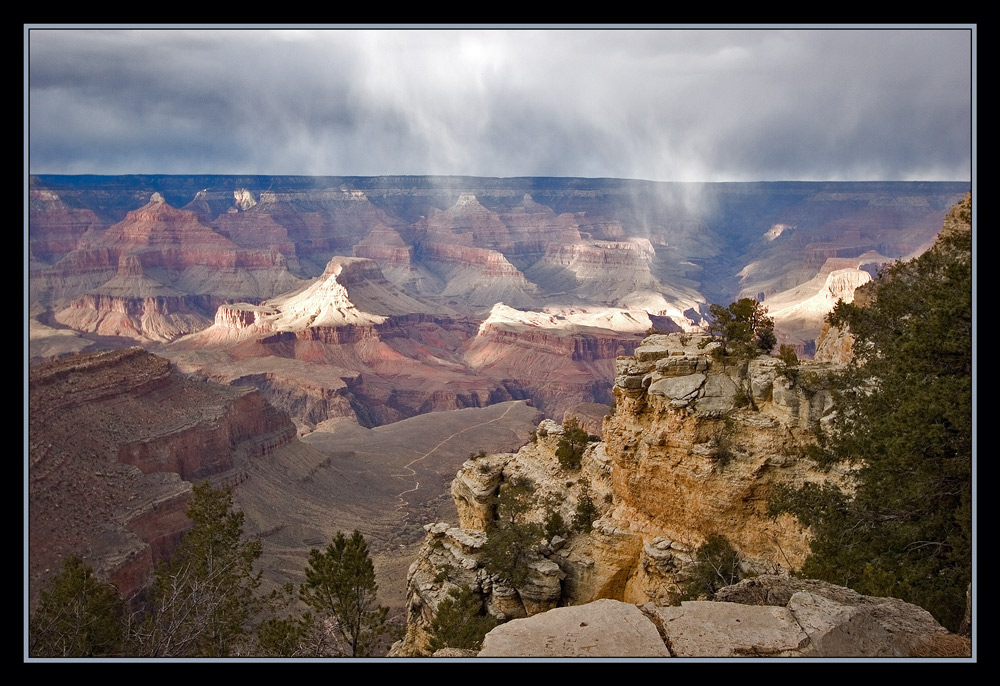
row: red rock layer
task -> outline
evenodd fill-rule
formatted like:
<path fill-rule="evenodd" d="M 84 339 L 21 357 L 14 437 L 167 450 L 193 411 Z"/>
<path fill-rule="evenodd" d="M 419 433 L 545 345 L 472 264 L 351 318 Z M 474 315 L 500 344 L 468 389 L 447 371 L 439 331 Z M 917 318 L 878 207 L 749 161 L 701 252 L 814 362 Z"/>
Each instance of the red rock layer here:
<path fill-rule="evenodd" d="M 42 189 L 30 189 L 29 194 L 29 246 L 33 258 L 42 262 L 51 264 L 77 248 L 80 239 L 87 231 L 99 231 L 106 226 L 92 210 L 73 208 L 67 206 L 55 192 Z"/>
<path fill-rule="evenodd" d="M 289 419 L 266 404 L 255 389 L 218 386 L 186 379 L 173 372 L 168 361 L 135 348 L 76 356 L 39 365 L 29 371 L 29 434 L 28 457 L 29 573 L 33 598 L 38 584 L 58 572 L 63 557 L 78 554 L 128 594 L 147 578 L 154 564 L 163 558 L 190 524 L 184 516 L 190 485 L 183 480 L 209 477 L 227 484 L 237 482 L 248 460 L 260 458 L 294 439 L 296 429 Z"/>

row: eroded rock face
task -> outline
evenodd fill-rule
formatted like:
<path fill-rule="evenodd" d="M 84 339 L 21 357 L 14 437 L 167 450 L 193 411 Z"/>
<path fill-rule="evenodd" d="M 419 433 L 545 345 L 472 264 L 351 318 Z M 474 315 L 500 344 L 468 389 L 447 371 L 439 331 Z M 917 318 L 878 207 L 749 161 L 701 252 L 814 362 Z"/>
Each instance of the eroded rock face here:
<path fill-rule="evenodd" d="M 37 229 L 32 236 L 30 249 L 32 258 L 40 266 L 53 264 L 70 252 L 75 250 L 81 237 L 89 231 L 95 231 L 105 228 L 105 225 L 92 210 L 69 207 L 54 190 L 31 188 L 29 192 L 29 223 Z"/>
<path fill-rule="evenodd" d="M 259 301 L 299 287 L 301 278 L 317 275 L 335 254 L 374 258 L 389 279 L 409 293 L 452 301 L 464 306 L 489 307 L 498 302 L 534 310 L 555 301 L 580 305 L 616 307 L 661 318 L 663 330 L 689 330 L 702 324 L 707 292 L 760 296 L 778 317 L 779 338 L 808 353 L 823 313 L 804 301 L 834 299 L 879 264 L 915 255 L 930 245 L 943 213 L 967 190 L 967 184 L 847 183 L 785 184 L 669 184 L 603 179 L 479 179 L 464 177 L 303 177 L 148 176 L 103 178 L 31 177 L 30 183 L 29 244 L 32 305 L 59 310 L 112 278 L 123 253 L 139 256 L 149 278 L 189 295 L 213 297 L 213 307 L 231 301 Z M 744 264 L 731 265 L 725 256 L 737 249 Z M 214 309 L 200 313 L 211 320 Z"/>
<path fill-rule="evenodd" d="M 295 428 L 288 418 L 267 405 L 257 391 L 186 380 L 170 368 L 168 361 L 135 348 L 70 357 L 32 367 L 29 377 L 29 444 L 28 448 L 29 570 L 32 598 L 41 584 L 59 571 L 60 559 L 72 554 L 80 555 L 127 596 L 147 579 L 155 563 L 165 558 L 190 524 L 185 515 L 191 480 L 210 478 L 216 483 L 231 484 L 238 482 L 248 461 L 264 457 L 295 438 Z"/>
<path fill-rule="evenodd" d="M 632 355 L 616 361 L 615 406 L 603 423 L 604 440 L 587 446 L 579 470 L 562 468 L 556 454 L 564 428 L 547 419 L 538 426 L 537 439 L 513 455 L 484 456 L 465 463 L 451 486 L 463 531 L 488 529 L 494 516 L 494 499 L 504 483 L 520 478 L 533 484 L 532 507 L 523 515 L 526 521 L 546 522 L 557 511 L 565 522 L 573 522 L 584 496 L 596 506 L 588 527 L 577 526 L 540 546 L 538 554 L 559 568 L 560 586 L 550 585 L 558 605 L 575 605 L 606 597 L 633 603 L 669 603 L 675 600 L 698 547 L 712 534 L 724 534 L 740 552 L 748 568 L 757 572 L 796 569 L 808 555 L 808 532 L 791 516 L 770 517 L 767 512 L 768 496 L 777 485 L 842 478 L 843 474 L 822 472 L 799 455 L 831 407 L 825 391 L 813 390 L 784 376 L 776 358 L 717 361 L 710 354 L 711 347 L 698 347 L 704 337 L 686 334 L 648 336 Z M 487 605 L 508 616 L 533 615 L 539 610 L 526 587 L 496 593 L 499 586 L 480 577 L 476 580 Z M 449 579 L 449 570 L 471 562 L 455 560 L 446 563 L 420 558 L 425 578 Z M 775 643 L 773 655 L 797 650 L 799 637 L 789 644 Z M 411 598 L 421 597 L 430 587 L 410 584 Z M 425 609 L 434 602 L 413 601 Z M 433 617 L 423 616 L 423 631 Z"/>
<path fill-rule="evenodd" d="M 765 514 L 768 495 L 777 484 L 793 485 L 830 478 L 799 457 L 800 447 L 812 439 L 812 431 L 833 408 L 825 391 L 811 390 L 780 375 L 778 361 L 772 358 L 722 364 L 699 348 L 700 336 L 649 336 L 633 357 L 619 359 L 615 390 L 617 411 L 604 423 L 604 438 L 611 461 L 615 508 L 611 515 L 642 535 L 647 553 L 630 581 L 625 599 L 640 603 L 646 598 L 666 598 L 671 582 L 690 559 L 684 559 L 712 533 L 724 534 L 761 569 L 789 569 L 801 564 L 809 550 L 805 532 L 792 518 L 773 519 Z M 667 555 L 662 540 L 685 549 Z M 657 537 L 662 543 L 650 547 Z"/>
<path fill-rule="evenodd" d="M 156 192 L 145 206 L 127 213 L 124 219 L 100 232 L 89 231 L 81 235 L 74 248 L 52 266 L 36 272 L 31 280 L 32 300 L 39 306 L 56 306 L 56 320 L 76 330 L 132 338 L 140 342 L 166 342 L 208 327 L 217 306 L 233 299 L 256 301 L 289 290 L 301 282 L 288 271 L 288 245 L 275 240 L 277 248 L 264 241 L 244 248 L 202 222 L 195 212 L 173 208 Z"/>
<path fill-rule="evenodd" d="M 111 346 L 125 336 L 159 352 L 163 344 L 178 344 L 188 366 L 209 378 L 250 377 L 231 373 L 219 349 L 237 359 L 272 356 L 337 367 L 354 387 L 347 401 L 359 422 L 371 426 L 430 411 L 529 398 L 552 418 L 582 403 L 610 404 L 615 357 L 631 354 L 646 330 L 694 332 L 704 323 L 705 294 L 751 289 L 778 313 L 780 301 L 795 309 L 805 299 L 821 296 L 823 307 L 878 263 L 924 246 L 928 220 L 963 188 L 955 184 L 730 184 L 697 186 L 610 180 L 557 179 L 225 177 L 32 177 L 29 237 L 31 313 L 47 326 L 61 325 Z M 304 430 L 345 412 L 339 401 L 324 418 L 313 385 L 296 396 L 291 377 L 260 382 L 262 389 L 291 412 Z M 354 277 L 398 289 L 387 301 L 366 302 Z M 702 411 L 714 401 L 723 409 L 731 390 L 720 377 L 703 393 Z M 736 274 L 727 257 L 734 245 L 748 246 L 746 269 Z M 282 312 L 249 309 L 282 298 L 291 305 Z M 657 370 L 664 378 L 703 373 L 681 367 Z M 338 383 L 324 383 L 321 395 L 339 394 Z M 519 313 L 496 317 L 500 302 Z M 321 302 L 299 298 L 307 286 Z M 196 363 L 188 352 L 199 346 L 205 352 Z M 324 273 L 336 257 L 339 275 Z M 325 277 L 311 285 L 305 277 Z"/>

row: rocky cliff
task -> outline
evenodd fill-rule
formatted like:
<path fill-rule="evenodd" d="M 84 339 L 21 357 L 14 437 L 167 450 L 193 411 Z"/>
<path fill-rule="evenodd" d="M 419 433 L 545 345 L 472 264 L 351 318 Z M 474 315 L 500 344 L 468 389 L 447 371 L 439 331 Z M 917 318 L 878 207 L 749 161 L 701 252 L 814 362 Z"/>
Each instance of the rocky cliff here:
<path fill-rule="evenodd" d="M 466 584 L 481 594 L 491 614 L 504 619 L 528 616 L 559 606 L 585 603 L 603 597 L 634 603 L 668 604 L 676 599 L 699 546 L 712 534 L 724 534 L 740 553 L 745 571 L 779 573 L 799 568 L 808 552 L 808 533 L 792 517 L 769 517 L 766 502 L 775 485 L 843 478 L 844 474 L 820 472 L 801 452 L 832 407 L 827 392 L 803 383 L 804 376 L 824 373 L 821 364 L 799 374 L 797 382 L 782 375 L 777 359 L 767 357 L 723 364 L 699 347 L 702 336 L 672 334 L 648 336 L 630 357 L 618 357 L 613 409 L 603 424 L 604 441 L 588 444 L 579 469 L 565 468 L 556 456 L 564 428 L 546 419 L 539 427 L 536 440 L 514 454 L 486 456 L 465 463 L 451 486 L 459 517 L 456 528 L 443 523 L 429 525 L 426 546 L 409 572 L 410 615 L 408 635 L 398 651 L 416 653 L 424 649 L 436 607 L 452 588 Z M 544 524 L 557 512 L 565 523 L 576 521 L 573 529 L 547 538 L 530 562 L 526 580 L 515 588 L 481 566 L 480 551 L 495 516 L 495 497 L 502 488 L 527 481 L 532 485 L 532 504 L 523 517 Z M 578 521 L 582 502 L 591 503 L 590 522 Z"/>
<path fill-rule="evenodd" d="M 249 462 L 269 455 L 296 437 L 291 420 L 271 408 L 256 390 L 201 383 L 182 378 L 166 360 L 136 348 L 70 357 L 31 368 L 28 388 L 29 434 L 28 455 L 29 569 L 32 598 L 41 584 L 57 572 L 62 557 L 78 554 L 127 595 L 145 582 L 155 563 L 163 559 L 190 524 L 184 515 L 192 480 L 210 479 L 221 484 L 237 484 Z"/>
<path fill-rule="evenodd" d="M 604 308 L 559 308 L 543 312 L 521 311 L 497 302 L 484 322 L 410 296 L 386 278 L 376 262 L 366 258 L 337 256 L 330 260 L 322 275 L 302 288 L 259 304 L 235 303 L 219 306 L 213 326 L 174 342 L 164 354 L 177 361 L 185 371 L 224 382 L 251 383 L 261 389 L 272 403 L 290 413 L 306 429 L 332 417 L 349 416 L 370 427 L 429 411 L 481 407 L 494 402 L 531 398 L 539 409 L 559 416 L 568 408 L 584 402 L 609 401 L 615 356 L 633 351 L 653 321 L 649 315 Z M 329 400 L 336 396 L 345 402 L 314 402 L 317 391 Z M 225 350 L 225 358 L 210 351 Z"/>
<path fill-rule="evenodd" d="M 88 231 L 80 236 L 74 248 L 52 266 L 36 271 L 29 282 L 33 307 L 55 307 L 57 322 L 80 331 L 134 338 L 139 341 L 168 341 L 208 326 L 217 306 L 233 299 L 258 301 L 293 288 L 301 282 L 288 270 L 288 242 L 272 231 L 272 240 L 251 242 L 249 247 L 240 246 L 202 222 L 196 213 L 171 207 L 159 193 L 154 193 L 147 204 L 126 214 L 125 218 L 102 231 Z"/>

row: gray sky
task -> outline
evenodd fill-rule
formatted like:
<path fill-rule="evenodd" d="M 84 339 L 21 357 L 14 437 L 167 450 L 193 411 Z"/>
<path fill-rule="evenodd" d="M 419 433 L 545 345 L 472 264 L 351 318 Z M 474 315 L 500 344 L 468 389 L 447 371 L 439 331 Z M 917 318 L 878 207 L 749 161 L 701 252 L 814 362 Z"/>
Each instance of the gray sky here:
<path fill-rule="evenodd" d="M 827 180 L 971 180 L 972 33 L 969 29 L 591 30 L 209 30 L 57 30 L 35 27 L 26 33 L 30 173 L 189 173 L 343 175 L 438 174 L 613 177 L 676 181 Z"/>

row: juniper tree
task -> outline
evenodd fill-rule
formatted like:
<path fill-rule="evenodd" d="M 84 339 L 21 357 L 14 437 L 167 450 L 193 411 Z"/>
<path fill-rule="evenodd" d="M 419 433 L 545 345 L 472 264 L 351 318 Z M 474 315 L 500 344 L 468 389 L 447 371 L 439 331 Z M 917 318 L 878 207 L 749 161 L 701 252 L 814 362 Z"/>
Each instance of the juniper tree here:
<path fill-rule="evenodd" d="M 448 597 L 440 602 L 432 624 L 430 648 L 432 652 L 447 647 L 472 650 L 479 649 L 486 634 L 499 623 L 496 619 L 484 611 L 482 599 L 468 586 L 451 589 Z"/>
<path fill-rule="evenodd" d="M 580 427 L 578 422 L 574 417 L 564 423 L 563 427 L 564 431 L 557 444 L 556 456 L 561 466 L 566 469 L 580 469 L 582 457 L 590 436 Z"/>
<path fill-rule="evenodd" d="M 528 479 L 516 478 L 501 486 L 494 500 L 494 517 L 487 527 L 487 540 L 480 549 L 480 561 L 487 570 L 517 587 L 524 583 L 528 572 L 527 563 L 544 536 L 544 530 L 541 524 L 525 520 L 532 505 L 534 486 Z"/>
<path fill-rule="evenodd" d="M 761 353 L 769 353 L 777 341 L 774 331 L 774 320 L 767 315 L 767 307 L 750 298 L 742 298 L 726 307 L 715 303 L 710 306 L 711 318 L 707 330 L 710 337 L 701 347 L 712 341 L 720 342 L 717 355 L 751 356 Z"/>
<path fill-rule="evenodd" d="M 803 574 L 848 586 L 868 595 L 894 596 L 925 607 L 945 626 L 955 630 L 961 621 L 972 568 L 972 304 L 971 233 L 957 233 L 940 240 L 936 247 L 914 260 L 889 266 L 867 287 L 873 296 L 869 306 L 839 303 L 829 318 L 832 325 L 847 327 L 854 338 L 854 360 L 840 381 L 836 413 L 827 439 L 814 454 L 825 465 L 840 463 L 854 466 L 855 494 L 841 492 L 831 486 L 778 490 L 771 512 L 791 511 L 812 528 L 814 536 Z"/>
<path fill-rule="evenodd" d="M 694 562 L 688 570 L 688 576 L 681 584 L 680 600 L 692 600 L 704 597 L 710 599 L 720 588 L 737 583 L 743 577 L 740 554 L 725 536 L 712 533 L 696 551 Z"/>

